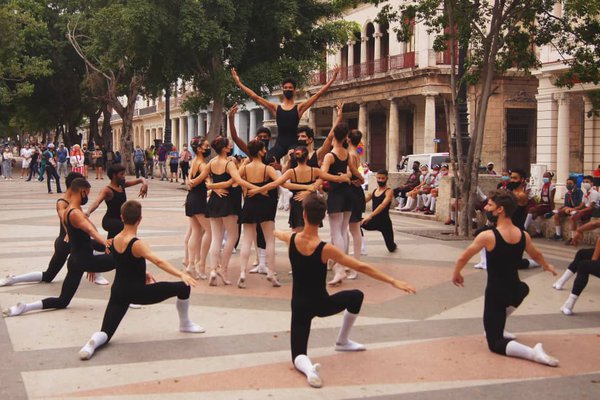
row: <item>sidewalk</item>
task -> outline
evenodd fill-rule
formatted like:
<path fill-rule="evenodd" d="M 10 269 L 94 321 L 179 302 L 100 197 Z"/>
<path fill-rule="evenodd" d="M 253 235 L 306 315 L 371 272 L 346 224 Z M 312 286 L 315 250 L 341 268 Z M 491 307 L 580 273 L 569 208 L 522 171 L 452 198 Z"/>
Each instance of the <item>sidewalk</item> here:
<path fill-rule="evenodd" d="M 547 352 L 561 360 L 560 368 L 552 368 L 493 354 L 487 349 L 481 320 L 486 273 L 469 267 L 465 268 L 465 288 L 455 288 L 450 281 L 454 262 L 469 242 L 436 240 L 415 235 L 423 231 L 452 231 L 441 223 L 393 215 L 398 252 L 389 254 L 379 233 L 365 232 L 368 254 L 363 259 L 390 274 L 413 283 L 419 292 L 413 297 L 363 275 L 329 292 L 357 288 L 365 292 L 365 303 L 352 335 L 353 339 L 366 344 L 368 351 L 357 353 L 338 353 L 332 348 L 341 322 L 341 315 L 313 321 L 308 353 L 314 362 L 322 363 L 323 389 L 312 389 L 291 364 L 289 339 L 291 281 L 286 249 L 278 242 L 276 268 L 283 286 L 273 289 L 262 275 L 249 275 L 246 290 L 231 286 L 208 287 L 206 280 L 193 289 L 191 319 L 206 328 L 205 334 L 194 335 L 179 333 L 174 301 L 130 310 L 110 343 L 86 363 L 79 360 L 76 352 L 100 326 L 110 289 L 83 282 L 67 310 L 36 312 L 18 317 L 0 319 L 0 399 L 109 399 L 346 399 L 364 398 L 377 399 L 591 399 L 600 398 L 600 281 L 592 277 L 571 318 L 558 312 L 569 292 L 551 289 L 554 277 L 537 269 L 520 272 L 522 280 L 530 286 L 531 293 L 508 322 L 507 329 L 517 334 L 521 342 L 532 346 L 542 341 Z M 46 194 L 45 185 L 16 181 L 0 183 L 0 276 L 46 269 L 59 228 L 53 205 L 59 196 Z M 154 180 L 150 182 L 148 198 L 140 200 L 144 206 L 140 235 L 161 256 L 180 268 L 187 223 L 183 207 L 185 195 L 178 184 Z M 4 308 L 22 301 L 30 302 L 59 294 L 65 270 L 51 284 L 21 285 L 0 288 L 0 306 Z M 562 274 L 576 250 L 544 239 L 534 241 Z M 239 269 L 239 254 L 234 254 L 230 264 L 230 279 L 235 282 Z M 159 280 L 175 280 L 150 264 L 147 269 Z M 287 212 L 278 212 L 277 228 L 287 229 Z M 105 208 L 103 204 L 91 217 L 98 228 Z M 105 181 L 91 181 L 94 198 Z M 321 237 L 329 242 L 329 226 L 326 222 Z M 137 197 L 136 187 L 128 189 L 129 200 Z M 105 274 L 112 283 L 114 273 Z"/>

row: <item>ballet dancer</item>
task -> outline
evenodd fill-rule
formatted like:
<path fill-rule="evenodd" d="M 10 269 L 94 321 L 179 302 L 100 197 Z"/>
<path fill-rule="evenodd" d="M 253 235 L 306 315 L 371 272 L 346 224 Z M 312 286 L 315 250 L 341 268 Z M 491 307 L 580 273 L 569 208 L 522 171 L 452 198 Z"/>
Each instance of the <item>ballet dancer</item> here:
<path fill-rule="evenodd" d="M 31 311 L 45 309 L 62 309 L 67 307 L 75 294 L 77 290 L 84 272 L 90 273 L 88 277 L 92 280 L 94 272 L 106 272 L 114 269 L 114 261 L 112 255 L 108 254 L 93 255 L 92 238 L 108 250 L 109 242 L 99 233 L 94 225 L 82 211 L 81 206 L 86 204 L 91 186 L 88 181 L 82 178 L 76 178 L 71 184 L 72 195 L 70 201 L 69 207 L 63 214 L 62 221 L 66 228 L 70 244 L 70 254 L 67 266 L 68 271 L 64 281 L 58 298 L 48 298 L 31 303 L 20 303 L 3 311 L 3 316 L 17 316 Z"/>
<path fill-rule="evenodd" d="M 279 161 L 297 141 L 297 131 L 299 122 L 305 112 L 326 92 L 336 79 L 340 69 L 336 67 L 333 72 L 332 78 L 316 93 L 307 100 L 298 104 L 295 103 L 296 83 L 295 79 L 289 78 L 285 79 L 282 83 L 282 89 L 284 98 L 283 103 L 278 105 L 267 100 L 261 97 L 241 82 L 235 68 L 232 68 L 231 73 L 234 81 L 252 100 L 269 110 L 271 115 L 275 116 L 278 129 L 278 136 L 275 144 L 269 150 L 266 157 L 269 162 L 272 160 Z"/>
<path fill-rule="evenodd" d="M 469 260 L 483 248 L 487 250 L 487 268 L 488 276 L 484 302 L 483 322 L 488 346 L 491 351 L 498 354 L 526 359 L 553 367 L 558 366 L 559 361 L 545 353 L 540 342 L 532 348 L 516 341 L 514 335 L 504 331 L 506 319 L 522 302 L 529 292 L 529 287 L 519 279 L 518 267 L 521 262 L 524 250 L 546 270 L 556 276 L 555 268 L 546 262 L 543 256 L 533 244 L 529 234 L 513 224 L 511 218 L 517 207 L 517 199 L 514 193 L 504 190 L 494 190 L 488 196 L 488 202 L 485 209 L 491 219 L 497 219 L 497 226 L 491 229 L 480 233 L 458 259 L 456 263 L 452 280 L 454 285 L 460 287 L 464 286 L 464 279 L 460 272 Z"/>
<path fill-rule="evenodd" d="M 600 239 L 598 239 L 594 249 L 579 250 L 574 261 L 569 267 L 568 271 L 570 271 L 573 265 L 579 256 L 583 258 L 576 263 L 576 275 L 571 292 L 563 305 L 560 309 L 562 313 L 569 316 L 574 314 L 573 309 L 579 297 L 587 285 L 590 275 L 600 278 L 600 262 L 598 261 L 600 258 Z M 589 259 L 582 259 L 588 255 L 590 250 L 593 250 L 593 253 Z M 557 288 L 556 283 L 555 284 L 554 288 Z"/>
<path fill-rule="evenodd" d="M 350 186 L 350 191 L 352 198 L 352 208 L 349 223 L 349 231 L 352 237 L 354 258 L 360 259 L 363 241 L 361 229 L 362 214 L 365 212 L 366 208 L 365 194 L 362 185 L 364 182 L 364 178 L 362 174 L 357 175 L 353 175 Z M 362 133 L 358 129 L 353 129 L 349 132 L 347 141 L 348 145 L 349 160 L 349 164 L 352 168 L 357 170 L 361 163 L 357 148 L 361 141 L 362 137 Z M 347 278 L 345 279 L 352 280 L 358 277 L 357 272 L 350 270 L 346 270 Z M 349 243 L 348 231 L 346 231 L 346 243 Z"/>
<path fill-rule="evenodd" d="M 393 197 L 393 191 L 387 186 L 388 176 L 388 171 L 384 169 L 378 171 L 376 175 L 378 188 L 367 194 L 366 201 L 367 202 L 372 200 L 372 211 L 367 217 L 363 219 L 361 224 L 363 229 L 371 231 L 379 231 L 383 236 L 387 248 L 389 252 L 394 252 L 398 248 L 394 240 L 394 236 L 392 222 L 389 215 L 389 209 L 392 203 Z"/>
<path fill-rule="evenodd" d="M 179 317 L 179 328 L 180 332 L 197 333 L 205 332 L 204 328 L 192 322 L 189 317 L 189 308 L 190 286 L 196 286 L 196 281 L 185 272 L 180 271 L 166 261 L 157 256 L 151 249 L 147 243 L 137 238 L 138 228 L 142 218 L 142 205 L 136 201 L 128 201 L 121 207 L 121 212 L 124 228 L 114 239 L 111 246 L 111 252 L 114 258 L 116 267 L 115 279 L 111 289 L 111 295 L 104 314 L 101 330 L 93 334 L 85 346 L 79 351 L 79 355 L 82 360 L 89 360 L 98 348 L 110 341 L 127 311 L 130 303 L 143 304 L 156 304 L 172 297 L 177 297 L 176 306 Z M 181 282 L 156 282 L 152 276 L 146 272 L 146 259 L 166 272 L 181 279 Z"/>
<path fill-rule="evenodd" d="M 348 290 L 329 295 L 326 289 L 327 260 L 331 259 L 376 279 L 390 284 L 394 287 L 409 293 L 416 293 L 415 289 L 405 282 L 397 280 L 370 265 L 350 257 L 337 247 L 321 241 L 318 231 L 327 210 L 327 205 L 322 196 L 312 193 L 303 201 L 305 226 L 303 232 L 295 233 L 275 231 L 275 236 L 288 245 L 290 262 L 292 267 L 293 281 L 291 307 L 292 311 L 291 324 L 291 347 L 292 361 L 297 370 L 305 374 L 310 385 L 317 388 L 322 387 L 322 380 L 319 374 L 320 364 L 313 364 L 307 354 L 307 348 L 312 319 L 316 317 L 325 317 L 345 311 L 342 325 L 335 344 L 335 351 L 365 351 L 365 346 L 349 339 L 350 332 L 360 312 L 364 295 L 360 290 Z"/>

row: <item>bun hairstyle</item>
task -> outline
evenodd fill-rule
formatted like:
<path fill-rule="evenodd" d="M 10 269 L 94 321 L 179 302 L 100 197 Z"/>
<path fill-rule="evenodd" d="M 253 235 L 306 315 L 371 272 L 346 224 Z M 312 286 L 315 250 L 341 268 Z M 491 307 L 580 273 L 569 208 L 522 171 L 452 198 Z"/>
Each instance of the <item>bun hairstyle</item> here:
<path fill-rule="evenodd" d="M 257 158 L 260 151 L 264 149 L 264 143 L 260 140 L 257 138 L 255 138 L 250 141 L 249 141 L 247 145 L 248 151 L 248 155 L 252 158 Z"/>
<path fill-rule="evenodd" d="M 353 146 L 356 147 L 359 145 L 363 135 L 362 136 L 362 132 L 357 129 L 352 129 L 348 135 L 348 137 Z"/>
<path fill-rule="evenodd" d="M 217 136 L 213 141 L 210 146 L 214 149 L 217 154 L 221 154 L 221 152 L 224 148 L 228 146 L 229 142 L 229 140 L 225 137 L 221 136 Z"/>
<path fill-rule="evenodd" d="M 308 157 L 308 149 L 304 146 L 299 146 L 294 149 L 294 155 L 297 162 L 302 163 L 306 162 L 306 161 Z"/>
<path fill-rule="evenodd" d="M 202 136 L 197 136 L 193 138 L 190 143 L 190 146 L 194 153 L 197 153 L 202 144 L 206 141 L 206 138 Z"/>

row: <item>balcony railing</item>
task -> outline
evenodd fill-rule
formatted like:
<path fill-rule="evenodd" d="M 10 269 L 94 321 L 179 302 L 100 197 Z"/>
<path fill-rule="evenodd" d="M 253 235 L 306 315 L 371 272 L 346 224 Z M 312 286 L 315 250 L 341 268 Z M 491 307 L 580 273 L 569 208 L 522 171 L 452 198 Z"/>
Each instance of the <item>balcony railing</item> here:
<path fill-rule="evenodd" d="M 352 65 L 341 68 L 336 81 L 345 81 L 357 79 L 375 75 L 375 74 L 386 73 L 392 70 L 411 68 L 416 66 L 416 52 L 401 54 L 391 56 L 387 56 L 383 58 L 359 64 Z M 311 76 L 309 81 L 311 85 L 323 85 L 333 76 L 333 69 L 327 72 L 323 71 L 315 73 Z"/>
<path fill-rule="evenodd" d="M 156 105 L 152 105 L 144 108 L 139 109 L 139 115 L 145 115 L 149 114 L 154 113 L 158 110 L 157 109 Z"/>

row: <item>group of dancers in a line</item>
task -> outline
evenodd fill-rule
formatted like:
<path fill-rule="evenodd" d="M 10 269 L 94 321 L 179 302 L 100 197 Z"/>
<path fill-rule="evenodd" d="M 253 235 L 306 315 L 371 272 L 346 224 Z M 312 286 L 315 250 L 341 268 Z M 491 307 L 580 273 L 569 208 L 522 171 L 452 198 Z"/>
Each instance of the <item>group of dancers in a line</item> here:
<path fill-rule="evenodd" d="M 348 232 L 354 207 L 352 181 L 362 182 L 353 159 L 360 135 L 340 123 L 335 125 L 325 142 L 332 150 L 315 151 L 309 131 L 298 132 L 297 122 L 306 103 L 296 106 L 293 101 L 295 84 L 289 80 L 284 82 L 284 104 L 277 106 L 262 99 L 241 84 L 234 71 L 234 77 L 249 95 L 264 106 L 274 108 L 280 131 L 275 147 L 267 149 L 264 130 L 245 146 L 249 157 L 247 162 L 239 166 L 229 156 L 233 145 L 226 137 L 218 137 L 211 143 L 201 137 L 191 141 L 195 157 L 192 163 L 190 189 L 185 208 L 192 222 L 188 250 L 188 270 L 194 274 L 203 274 L 207 262 L 209 283 L 215 285 L 218 277 L 226 284 L 229 259 L 238 236 L 238 218 L 243 228 L 240 259 L 241 269 L 238 286 L 244 287 L 251 246 L 261 227 L 267 261 L 267 276 L 275 287 L 279 285 L 274 269 L 274 237 L 288 244 L 293 283 L 291 336 L 292 360 L 296 368 L 305 374 L 311 386 L 320 387 L 319 365 L 312 363 L 306 352 L 312 319 L 345 311 L 342 325 L 334 348 L 339 351 L 361 351 L 366 347 L 349 339 L 349 334 L 362 305 L 363 293 L 358 290 L 345 290 L 330 296 L 326 289 L 327 261 L 335 262 L 334 285 L 347 277 L 347 270 L 363 273 L 409 293 L 416 293 L 414 288 L 348 255 Z M 154 304 L 176 296 L 180 332 L 203 333 L 204 329 L 189 319 L 190 287 L 198 283 L 187 271 L 181 271 L 153 253 L 147 243 L 137 237 L 143 209 L 139 201 L 126 201 L 125 188 L 141 183 L 140 197 L 146 195 L 147 185 L 144 179 L 126 181 L 124 167 L 116 165 L 109 170 L 110 183 L 85 213 L 82 207 L 87 201 L 91 185 L 80 175 L 72 172 L 67 178 L 67 191 L 56 205 L 60 223 L 60 233 L 55 243 L 55 253 L 47 271 L 8 277 L 0 282 L 2 286 L 23 282 L 51 282 L 67 259 L 67 273 L 59 297 L 30 303 L 20 303 L 3 311 L 4 316 L 16 316 L 33 310 L 66 308 L 74 296 L 84 272 L 93 274 L 117 269 L 100 331 L 95 332 L 79 353 L 82 359 L 90 359 L 96 350 L 110 340 L 131 304 Z M 481 249 L 486 248 L 488 263 L 488 283 L 485 295 L 484 325 L 489 348 L 494 352 L 556 366 L 558 361 L 545 353 L 540 343 L 532 348 L 519 343 L 504 329 L 506 318 L 523 300 L 529 291 L 527 285 L 519 280 L 517 269 L 525 249 L 546 270 L 557 274 L 534 246 L 528 234 L 513 225 L 510 218 L 518 203 L 513 193 L 502 190 L 490 193 L 486 210 L 490 219 L 497 219 L 496 228 L 480 234 L 457 262 L 452 282 L 461 286 L 464 282 L 460 272 L 468 260 Z M 358 231 L 360 236 L 360 226 L 391 231 L 388 211 L 393 192 L 387 187 L 387 173 L 381 170 L 377 175 L 378 187 L 366 197 L 374 202 L 374 211 L 365 219 L 359 219 Z M 280 184 L 295 192 L 290 210 L 290 223 L 294 233 L 277 232 L 274 228 L 276 204 L 274 191 Z M 104 200 L 108 206 L 102 225 L 109 232 L 108 239 L 102 236 L 87 216 Z M 146 259 L 171 274 L 180 278 L 181 282 L 157 282 L 146 271 Z M 290 154 L 289 168 L 280 176 L 265 161 L 278 161 L 283 154 Z M 333 244 L 322 243 L 318 231 L 327 212 Z M 323 182 L 328 182 L 327 196 L 318 193 Z M 298 146 L 288 140 L 292 129 Z M 389 251 L 395 250 L 395 244 L 386 241 Z M 209 161 L 211 147 L 217 154 Z M 222 239 L 226 236 L 225 247 L 221 250 Z"/>

